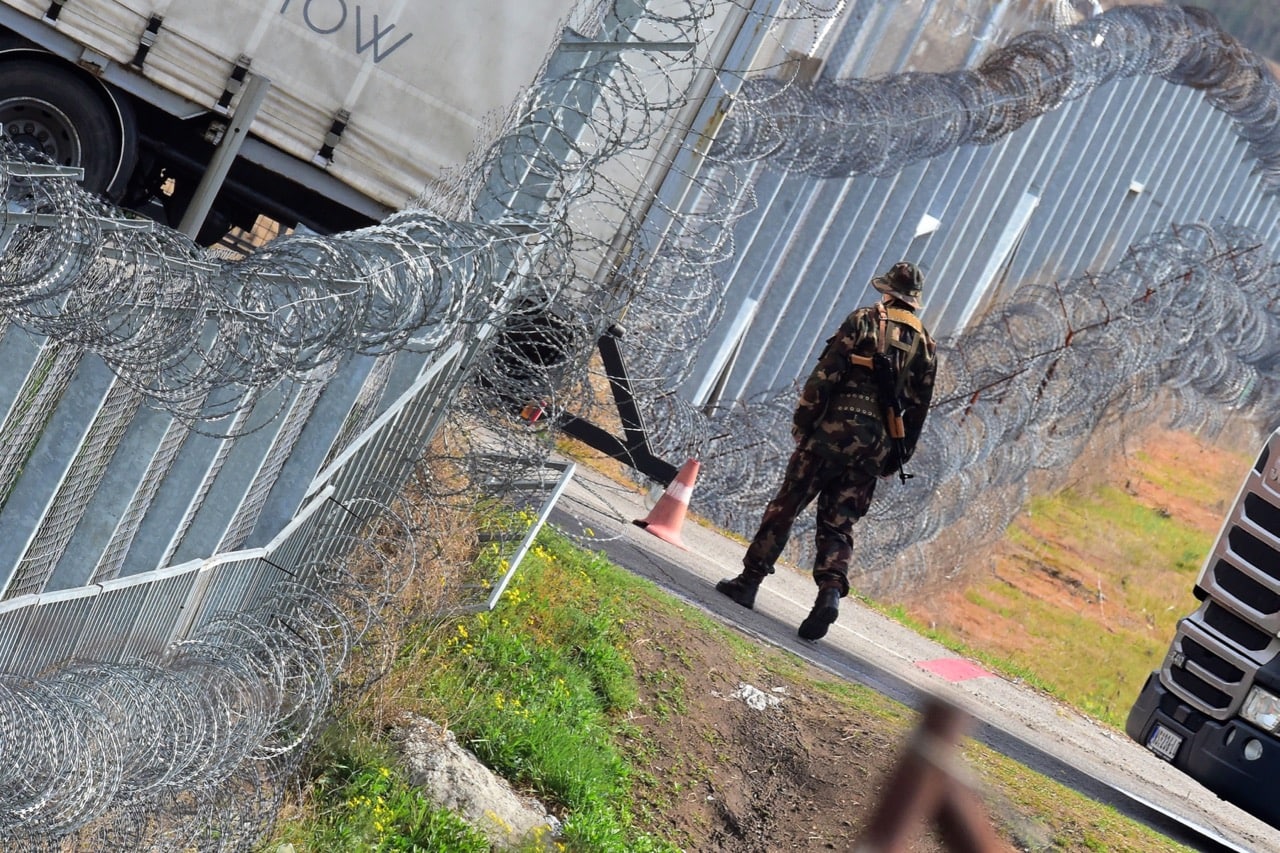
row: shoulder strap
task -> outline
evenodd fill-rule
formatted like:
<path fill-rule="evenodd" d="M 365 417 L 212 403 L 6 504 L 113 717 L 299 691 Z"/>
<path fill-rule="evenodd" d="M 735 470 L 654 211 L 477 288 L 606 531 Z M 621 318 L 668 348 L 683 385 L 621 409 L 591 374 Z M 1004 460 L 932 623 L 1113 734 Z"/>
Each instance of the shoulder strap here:
<path fill-rule="evenodd" d="M 900 396 L 904 390 L 909 370 L 923 346 L 927 334 L 920 319 L 913 312 L 895 307 L 890 307 L 883 303 L 877 303 L 877 311 L 879 319 L 879 328 L 877 338 L 877 350 L 883 353 L 891 346 L 901 354 L 898 366 L 895 392 Z M 913 330 L 910 343 L 905 343 L 897 339 L 891 339 L 887 332 L 888 322 L 904 325 Z"/>
<path fill-rule="evenodd" d="M 923 333 L 923 326 L 920 320 L 913 312 L 894 307 L 886 307 L 883 303 L 879 303 L 881 316 L 887 316 L 887 319 L 910 327 L 918 334 Z"/>
<path fill-rule="evenodd" d="M 886 353 L 891 346 L 901 354 L 897 374 L 896 393 L 900 395 L 904 389 L 909 367 L 923 348 L 927 338 L 922 322 L 913 312 L 890 306 L 883 302 L 877 302 L 875 306 L 877 317 L 876 349 L 878 353 Z M 915 332 L 909 344 L 890 338 L 887 325 L 891 322 L 907 326 Z M 855 355 L 850 358 L 855 365 L 871 368 L 871 359 Z"/>

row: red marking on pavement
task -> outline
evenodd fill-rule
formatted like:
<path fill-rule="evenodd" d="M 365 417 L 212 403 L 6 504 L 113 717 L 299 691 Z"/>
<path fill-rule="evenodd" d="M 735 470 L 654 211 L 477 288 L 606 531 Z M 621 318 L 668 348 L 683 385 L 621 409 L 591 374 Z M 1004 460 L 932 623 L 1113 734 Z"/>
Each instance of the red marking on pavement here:
<path fill-rule="evenodd" d="M 919 661 L 917 665 L 951 682 L 957 682 L 979 677 L 988 676 L 993 674 L 977 665 L 965 660 L 950 658 L 944 658 L 928 661 Z"/>

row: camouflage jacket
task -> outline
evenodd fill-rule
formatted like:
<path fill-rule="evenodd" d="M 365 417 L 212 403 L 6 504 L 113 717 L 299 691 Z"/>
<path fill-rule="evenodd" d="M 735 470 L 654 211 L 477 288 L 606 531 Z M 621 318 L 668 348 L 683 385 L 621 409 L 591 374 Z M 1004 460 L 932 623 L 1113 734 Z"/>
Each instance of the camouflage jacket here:
<path fill-rule="evenodd" d="M 798 439 L 808 435 L 816 445 L 827 445 L 834 451 L 859 444 L 854 434 L 858 429 L 858 421 L 882 418 L 883 411 L 871 369 L 855 363 L 852 356 L 868 359 L 876 352 L 881 307 L 875 304 L 855 310 L 847 317 L 838 330 L 828 341 L 803 389 L 793 419 L 793 432 Z M 914 347 L 916 332 L 911 323 L 894 321 L 893 315 L 905 310 L 895 305 L 887 311 L 886 335 L 902 345 L 886 347 L 898 368 L 900 395 L 904 403 L 905 462 L 913 453 L 932 398 L 936 367 L 936 345 L 927 330 L 920 324 L 921 341 Z M 919 323 L 913 316 L 905 319 Z"/>

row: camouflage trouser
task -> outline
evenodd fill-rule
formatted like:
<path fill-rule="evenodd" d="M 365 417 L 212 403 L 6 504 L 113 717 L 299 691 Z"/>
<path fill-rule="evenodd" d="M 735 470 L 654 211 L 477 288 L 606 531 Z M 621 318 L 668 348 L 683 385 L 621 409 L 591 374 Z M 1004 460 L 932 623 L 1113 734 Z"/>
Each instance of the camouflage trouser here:
<path fill-rule="evenodd" d="M 743 563 L 746 576 L 762 577 L 773 572 L 775 564 L 787 542 L 796 517 L 816 498 L 816 550 L 813 575 L 817 585 L 838 585 L 842 596 L 849 592 L 848 571 L 852 553 L 852 526 L 867 513 L 871 502 L 880 465 L 887 454 L 885 439 L 882 433 L 868 437 L 868 444 L 860 448 L 861 452 L 848 453 L 848 446 L 838 455 L 810 441 L 803 442 L 791 456 L 780 489 L 765 509 L 759 529 L 747 550 Z"/>

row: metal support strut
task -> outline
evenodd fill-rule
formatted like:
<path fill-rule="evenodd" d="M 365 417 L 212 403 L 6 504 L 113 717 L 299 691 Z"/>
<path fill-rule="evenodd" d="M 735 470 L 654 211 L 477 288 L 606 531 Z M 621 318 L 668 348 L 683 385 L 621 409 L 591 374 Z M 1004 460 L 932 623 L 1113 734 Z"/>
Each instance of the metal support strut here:
<path fill-rule="evenodd" d="M 634 396 L 619 342 L 623 334 L 621 327 L 614 323 L 599 339 L 597 344 L 623 428 L 624 439 L 619 439 L 601 427 L 570 413 L 560 414 L 556 424 L 564 433 L 617 460 L 665 486 L 675 479 L 679 468 L 655 455 L 648 442 L 647 431 L 638 405 Z"/>

